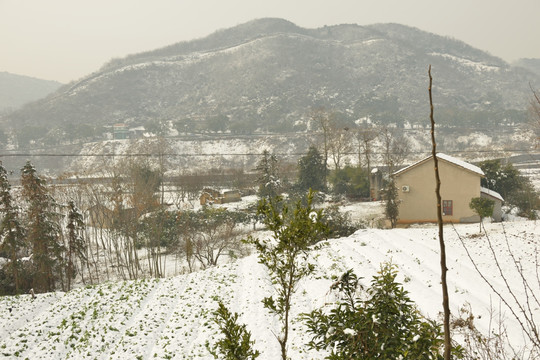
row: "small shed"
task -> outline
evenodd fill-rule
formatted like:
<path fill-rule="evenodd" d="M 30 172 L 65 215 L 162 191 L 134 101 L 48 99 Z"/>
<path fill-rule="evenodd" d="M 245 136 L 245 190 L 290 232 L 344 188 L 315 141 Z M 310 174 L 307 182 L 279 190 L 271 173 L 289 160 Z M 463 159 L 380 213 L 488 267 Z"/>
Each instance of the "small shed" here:
<path fill-rule="evenodd" d="M 504 200 L 500 194 L 492 190 L 482 187 L 481 187 L 480 191 L 481 189 L 480 197 L 485 198 L 487 198 L 494 201 L 494 208 L 492 217 L 494 222 L 501 222 L 503 213 L 502 210 L 502 204 Z"/>
<path fill-rule="evenodd" d="M 383 179 L 382 172 L 377 168 L 373 168 L 375 169 L 372 169 L 369 175 L 370 185 L 370 197 L 372 201 L 376 201 L 381 200 L 381 189 L 383 185 Z"/>

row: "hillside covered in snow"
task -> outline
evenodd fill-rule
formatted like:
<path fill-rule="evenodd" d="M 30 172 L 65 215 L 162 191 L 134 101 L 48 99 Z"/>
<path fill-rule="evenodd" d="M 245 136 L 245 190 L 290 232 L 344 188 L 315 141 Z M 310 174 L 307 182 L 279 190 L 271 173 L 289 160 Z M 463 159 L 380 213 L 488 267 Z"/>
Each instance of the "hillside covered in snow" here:
<path fill-rule="evenodd" d="M 263 308 L 261 300 L 275 292 L 266 269 L 258 263 L 256 254 L 209 269 L 170 278 L 108 283 L 76 289 L 67 293 L 58 292 L 38 295 L 35 299 L 27 295 L 0 298 L 0 355 L 5 358 L 38 359 L 212 359 L 205 344 L 215 342 L 219 337 L 216 326 L 210 319 L 219 299 L 233 311 L 241 314 L 240 321 L 246 324 L 262 354 L 260 359 L 276 359 L 280 357 L 280 349 L 274 335 L 279 329 L 277 321 Z M 538 296 L 537 269 L 537 248 L 540 243 L 540 225 L 532 221 L 486 224 L 487 235 L 478 235 L 478 224 L 444 228 L 448 254 L 450 303 L 453 315 L 468 318 L 472 311 L 474 325 L 486 335 L 503 329 L 516 350 L 524 344 L 522 330 L 510 311 L 488 285 L 482 280 L 462 245 L 461 238 L 478 268 L 516 310 L 515 300 L 508 295 L 505 279 L 523 307 L 531 306 L 531 313 L 538 319 L 540 312 L 537 303 L 527 303 L 531 298 L 531 291 Z M 325 241 L 310 252 L 310 260 L 317 268 L 314 274 L 302 282 L 294 295 L 292 329 L 289 352 L 292 359 L 323 359 L 325 354 L 312 352 L 304 345 L 310 340 L 298 315 L 332 303 L 335 299 L 329 288 L 335 277 L 352 268 L 367 286 L 382 263 L 390 262 L 399 268 L 399 279 L 425 316 L 439 321 L 442 305 L 437 228 L 433 226 L 406 229 L 383 230 L 371 229 L 360 230 L 349 237 Z M 524 277 L 534 286 L 527 291 L 523 285 Z M 505 275 L 501 276 L 497 264 Z"/>

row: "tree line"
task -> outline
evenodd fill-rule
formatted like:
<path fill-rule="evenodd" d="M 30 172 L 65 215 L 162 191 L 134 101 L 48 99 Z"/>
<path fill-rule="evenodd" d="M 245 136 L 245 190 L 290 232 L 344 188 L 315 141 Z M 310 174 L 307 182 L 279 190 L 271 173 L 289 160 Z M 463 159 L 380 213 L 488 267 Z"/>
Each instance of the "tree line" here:
<path fill-rule="evenodd" d="M 247 254 L 246 245 L 240 242 L 260 220 L 253 208 L 240 211 L 208 206 L 193 210 L 201 190 L 201 185 L 186 181 L 164 184 L 165 157 L 155 165 L 146 160 L 127 160 L 117 166 L 103 166 L 102 174 L 108 181 L 97 182 L 74 178 L 69 185 L 49 183 L 29 161 L 20 171 L 20 187 L 12 188 L 5 168 L 0 164 L 1 179 L 0 218 L 0 291 L 1 295 L 26 293 L 31 289 L 36 293 L 58 290 L 69 291 L 75 283 L 92 284 L 108 280 L 158 277 L 192 271 L 216 265 L 223 258 L 234 258 Z M 256 170 L 258 174 L 257 184 L 260 197 L 269 199 L 291 190 L 291 201 L 311 187 L 321 191 L 326 189 L 322 158 L 314 146 L 298 163 L 298 180 L 288 187 L 279 170 L 277 158 L 264 151 Z M 347 235 L 355 230 L 348 217 L 334 207 L 329 209 L 326 221 L 330 224 L 335 237 Z"/>

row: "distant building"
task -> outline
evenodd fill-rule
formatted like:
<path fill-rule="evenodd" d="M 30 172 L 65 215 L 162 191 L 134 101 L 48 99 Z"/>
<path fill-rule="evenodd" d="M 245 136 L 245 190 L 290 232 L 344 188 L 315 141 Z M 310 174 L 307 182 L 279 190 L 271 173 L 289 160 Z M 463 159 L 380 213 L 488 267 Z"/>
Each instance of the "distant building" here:
<path fill-rule="evenodd" d="M 116 221 L 124 222 L 128 220 L 132 219 L 135 213 L 135 209 L 132 208 L 122 209 L 115 213 L 115 210 L 111 209 L 104 205 L 100 204 L 97 204 L 90 207 L 86 212 L 86 225 L 99 228 L 110 229 L 114 227 Z"/>
<path fill-rule="evenodd" d="M 442 213 L 444 222 L 465 223 L 477 222 L 481 220 L 469 206 L 471 199 L 480 196 L 496 198 L 499 202 L 498 207 L 502 202 L 502 198 L 498 193 L 489 191 L 489 193 L 481 190 L 480 181 L 484 174 L 482 170 L 478 167 L 453 157 L 439 153 L 437 156 L 441 181 Z M 398 223 L 408 223 L 437 222 L 437 203 L 435 191 L 434 157 L 430 156 L 392 174 L 398 191 L 399 211 Z M 502 217 L 502 210 L 501 215 L 493 213 L 496 221 Z"/>
<path fill-rule="evenodd" d="M 129 131 L 127 125 L 123 124 L 117 124 L 113 125 L 113 139 L 117 140 L 120 139 L 128 139 L 129 137 Z"/>
<path fill-rule="evenodd" d="M 481 192 L 480 197 L 485 198 L 487 198 L 493 201 L 494 201 L 494 208 L 492 218 L 495 222 L 499 222 L 502 221 L 503 212 L 502 211 L 502 204 L 504 200 L 500 194 L 492 190 L 482 187 L 481 188 Z"/>
<path fill-rule="evenodd" d="M 204 188 L 201 194 L 200 199 L 200 205 L 217 204 L 221 204 L 241 201 L 241 193 L 237 190 L 228 190 L 221 192 L 217 190 L 210 188 Z"/>

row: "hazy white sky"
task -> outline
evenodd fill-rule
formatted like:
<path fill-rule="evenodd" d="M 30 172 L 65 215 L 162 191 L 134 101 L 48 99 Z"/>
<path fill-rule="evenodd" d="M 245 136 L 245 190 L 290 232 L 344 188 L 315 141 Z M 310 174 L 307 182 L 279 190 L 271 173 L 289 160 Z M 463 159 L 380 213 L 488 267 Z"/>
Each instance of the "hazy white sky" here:
<path fill-rule="evenodd" d="M 205 36 L 215 31 L 262 17 L 281 17 L 301 26 L 310 28 L 343 23 L 355 23 L 361 25 L 385 22 L 394 22 L 412 26 L 441 35 L 453 37 L 509 61 L 521 58 L 540 57 L 540 0 L 302 0 L 0 0 L 0 71 L 65 82 L 78 79 L 96 70 L 110 59 L 157 48 L 177 42 Z"/>

